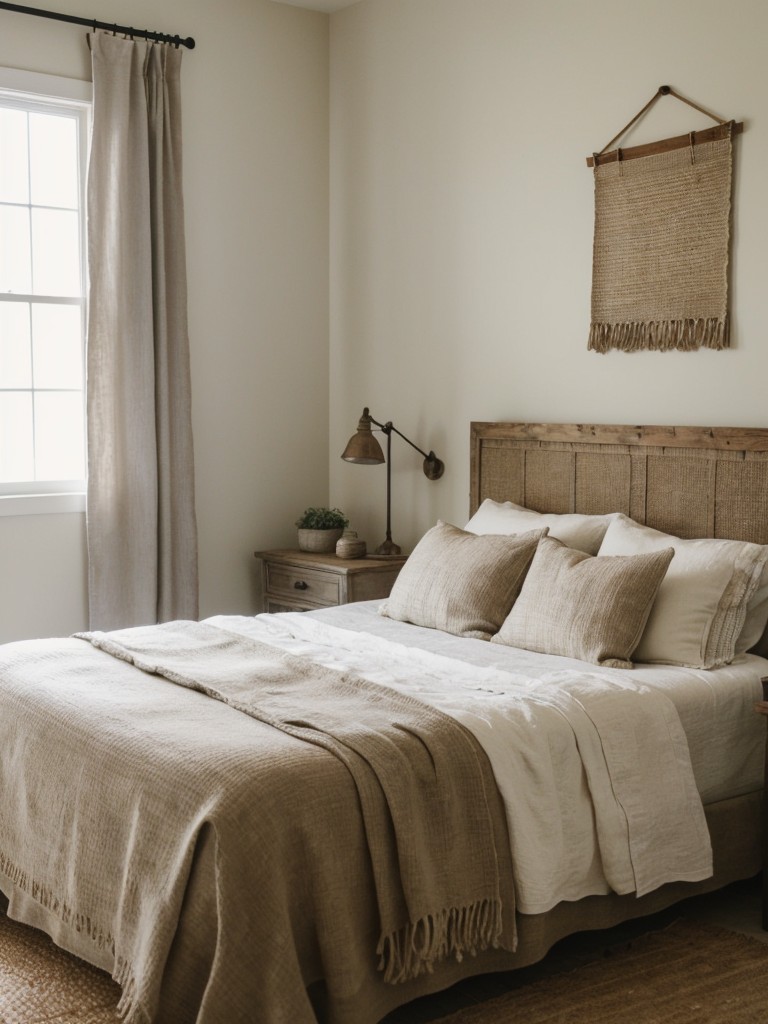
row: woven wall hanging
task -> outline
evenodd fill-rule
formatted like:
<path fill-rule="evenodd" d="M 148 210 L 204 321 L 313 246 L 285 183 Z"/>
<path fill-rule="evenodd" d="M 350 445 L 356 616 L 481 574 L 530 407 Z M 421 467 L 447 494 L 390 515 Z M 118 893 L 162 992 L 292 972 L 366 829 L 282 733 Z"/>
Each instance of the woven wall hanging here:
<path fill-rule="evenodd" d="M 728 272 L 730 237 L 733 137 L 743 130 L 743 123 L 726 122 L 676 93 L 670 86 L 661 86 L 652 99 L 604 149 L 586 160 L 594 168 L 595 208 L 591 319 L 588 348 L 602 353 L 614 348 L 625 351 L 713 348 L 721 349 L 729 347 Z M 717 127 L 629 149 L 607 151 L 649 108 L 660 96 L 670 94 L 719 122 Z"/>

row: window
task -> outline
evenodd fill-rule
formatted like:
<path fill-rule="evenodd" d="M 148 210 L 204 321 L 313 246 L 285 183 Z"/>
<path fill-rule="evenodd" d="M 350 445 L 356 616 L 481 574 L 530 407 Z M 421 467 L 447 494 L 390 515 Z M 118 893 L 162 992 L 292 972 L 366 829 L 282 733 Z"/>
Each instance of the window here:
<path fill-rule="evenodd" d="M 84 376 L 85 294 L 85 214 L 84 185 L 90 110 L 89 84 L 20 72 L 0 71 L 0 495 L 29 495 L 84 491 L 86 474 Z"/>

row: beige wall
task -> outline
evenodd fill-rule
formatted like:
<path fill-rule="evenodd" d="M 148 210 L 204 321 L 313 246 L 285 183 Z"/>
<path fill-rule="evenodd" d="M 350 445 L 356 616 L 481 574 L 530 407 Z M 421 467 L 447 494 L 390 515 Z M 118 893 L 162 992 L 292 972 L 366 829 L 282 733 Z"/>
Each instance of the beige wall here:
<path fill-rule="evenodd" d="M 582 0 L 366 0 L 331 18 L 331 373 L 330 474 L 332 499 L 351 514 L 362 535 L 377 543 L 383 534 L 384 470 L 343 464 L 337 457 L 364 405 L 446 460 L 446 476 L 435 484 L 422 477 L 417 454 L 394 439 L 393 537 L 408 550 L 438 515 L 463 525 L 467 518 L 469 422 L 484 419 L 746 425 L 766 425 L 768 362 L 766 279 L 768 121 L 767 6 L 763 0 L 648 0 Z M 584 158 L 605 145 L 665 82 L 722 117 L 745 121 L 746 133 L 738 140 L 732 273 L 733 349 L 728 352 L 597 354 L 586 351 L 590 299 L 594 186 Z M 713 122 L 670 97 L 663 98 L 631 136 L 631 145 L 708 126 Z"/>
<path fill-rule="evenodd" d="M 338 457 L 364 405 L 446 460 L 446 476 L 435 484 L 422 477 L 417 454 L 394 438 L 393 533 L 406 550 L 439 516 L 461 524 L 467 515 L 469 422 L 475 419 L 765 425 L 763 385 L 768 376 L 765 288 L 768 205 L 763 181 L 768 145 L 763 108 L 768 78 L 762 50 L 768 27 L 764 0 L 651 0 L 643 5 L 617 0 L 367 0 L 329 16 L 263 0 L 165 0 L 160 26 L 155 1 L 103 0 L 97 15 L 195 35 L 199 47 L 184 56 L 185 171 L 202 613 L 253 611 L 259 607 L 253 549 L 293 543 L 293 521 L 304 506 L 330 500 L 344 508 L 372 548 L 384 535 L 384 468 L 347 466 Z M 725 117 L 744 120 L 748 129 L 738 142 L 733 259 L 733 349 L 725 353 L 587 353 L 593 201 L 585 155 L 603 146 L 665 81 Z M 0 518 L 0 639 L 71 631 L 84 625 L 86 595 L 83 516 Z M 0 11 L 0 65 L 85 78 L 89 57 L 81 29 Z M 667 97 L 630 137 L 633 143 L 706 126 L 708 119 Z M 48 0 L 47 8 L 70 10 L 68 0 Z"/>
<path fill-rule="evenodd" d="M 166 0 L 160 7 L 149 0 L 101 0 L 97 17 L 196 37 L 197 49 L 184 52 L 182 76 L 185 147 L 184 161 L 198 522 L 200 538 L 201 612 L 251 612 L 259 606 L 255 548 L 289 544 L 295 536 L 292 523 L 306 505 L 327 501 L 328 339 L 328 16 L 259 0 Z M 86 626 L 87 604 L 84 515 L 71 514 L 0 517 L 0 641 L 71 632 Z M 0 10 L 0 65 L 83 79 L 90 78 L 85 29 Z M 46 9 L 72 11 L 69 0 L 47 0 Z"/>

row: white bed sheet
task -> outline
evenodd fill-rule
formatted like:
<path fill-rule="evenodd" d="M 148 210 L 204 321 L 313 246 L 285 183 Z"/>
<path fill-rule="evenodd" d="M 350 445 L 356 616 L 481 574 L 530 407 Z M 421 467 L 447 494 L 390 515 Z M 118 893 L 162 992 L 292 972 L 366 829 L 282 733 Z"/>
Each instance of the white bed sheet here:
<path fill-rule="evenodd" d="M 712 670 L 701 670 L 671 666 L 637 666 L 631 670 L 599 668 L 600 673 L 620 680 L 628 674 L 633 681 L 663 692 L 674 703 L 687 738 L 696 785 L 704 804 L 762 789 L 765 742 L 765 729 L 763 717 L 754 713 L 753 704 L 762 698 L 761 677 L 768 677 L 768 659 L 751 654 L 739 655 L 731 665 Z M 467 639 L 393 620 L 379 614 L 382 601 L 375 600 L 304 613 L 339 628 L 362 632 L 482 667 L 493 667 L 528 675 L 534 680 L 555 671 L 585 669 L 594 671 L 595 667 L 573 659 L 536 653 L 479 640 Z M 228 616 L 211 619 L 216 622 L 226 620 L 230 629 L 238 620 L 248 633 L 250 622 L 272 618 L 268 616 L 246 617 Z"/>
<path fill-rule="evenodd" d="M 525 821 L 525 838 L 511 836 L 520 911 L 539 914 L 557 902 L 610 891 L 647 891 L 674 878 L 695 881 L 712 872 L 703 868 L 708 839 L 695 786 L 711 801 L 760 788 L 763 731 L 752 709 L 762 673 L 768 674 L 768 662 L 748 655 L 726 670 L 699 672 L 676 669 L 607 670 L 570 659 L 545 656 L 453 636 L 390 620 L 377 614 L 380 602 L 368 602 L 310 613 L 255 617 L 217 616 L 207 621 L 307 656 L 338 669 L 348 669 L 380 683 L 405 689 L 462 721 L 486 747 L 505 799 L 511 831 L 515 820 Z M 573 737 L 579 747 L 609 739 L 623 792 L 611 789 L 616 779 L 596 778 L 573 760 Z M 528 705 L 541 704 L 541 708 L 523 712 L 547 738 L 531 737 L 527 726 L 507 735 L 509 713 L 498 711 L 510 687 Z M 624 706 L 617 717 L 615 690 L 625 691 L 633 719 L 627 728 Z M 626 857 L 612 838 L 623 830 L 630 834 Z M 655 788 L 655 805 L 640 800 L 646 784 Z M 575 709 L 577 725 L 573 735 L 558 719 L 571 719 Z M 549 758 L 557 769 L 557 780 L 546 777 Z M 523 772 L 528 780 L 525 787 L 508 783 Z M 605 713 L 609 728 L 600 732 L 598 718 Z M 668 748 L 656 739 L 661 733 L 672 738 Z M 605 706 L 593 692 L 593 686 L 605 693 Z M 689 746 L 696 755 L 696 771 L 689 761 Z M 624 730 L 622 741 L 614 741 L 615 730 Z M 677 796 L 665 795 L 677 786 Z M 655 753 L 642 757 L 655 744 Z"/>
<path fill-rule="evenodd" d="M 635 682 L 663 692 L 674 703 L 687 738 L 696 785 L 704 804 L 762 789 L 765 742 L 765 725 L 763 717 L 754 713 L 753 704 L 762 698 L 761 677 L 768 677 L 768 659 L 749 654 L 739 655 L 731 665 L 712 670 L 701 670 L 671 666 L 637 666 L 631 670 L 599 668 L 600 674 L 620 680 L 628 676 Z M 596 671 L 595 667 L 573 659 L 536 653 L 478 640 L 466 639 L 392 620 L 377 613 L 382 601 L 369 601 L 308 613 L 313 617 L 345 629 L 364 632 L 480 666 L 494 667 L 539 678 L 554 671 L 581 669 Z"/>

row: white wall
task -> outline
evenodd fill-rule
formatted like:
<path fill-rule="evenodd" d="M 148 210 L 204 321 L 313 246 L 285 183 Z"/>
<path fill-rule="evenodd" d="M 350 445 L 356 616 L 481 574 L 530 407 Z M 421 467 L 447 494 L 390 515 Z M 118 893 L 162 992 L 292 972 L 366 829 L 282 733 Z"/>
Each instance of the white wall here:
<path fill-rule="evenodd" d="M 189 309 L 202 613 L 255 611 L 259 606 L 256 549 L 289 544 L 296 538 L 293 522 L 306 505 L 327 501 L 328 338 L 328 16 L 260 0 L 166 0 L 160 7 L 152 0 L 102 0 L 95 14 L 101 20 L 194 36 L 198 47 L 184 53 L 182 69 L 185 198 L 188 254 Z M 0 641 L 71 632 L 88 625 L 84 515 L 70 514 L 0 518 Z M 0 10 L 0 65 L 83 79 L 91 78 L 84 28 Z M 71 13 L 71 0 L 47 0 L 45 8 Z"/>
<path fill-rule="evenodd" d="M 439 515 L 461 525 L 467 519 L 469 430 L 471 419 L 765 426 L 768 371 L 766 276 L 768 123 L 767 6 L 763 0 L 582 0 L 366 0 L 331 17 L 331 366 L 330 475 L 332 500 L 346 509 L 370 546 L 383 538 L 384 470 L 346 465 L 337 458 L 364 404 L 379 420 L 390 419 L 422 448 L 433 448 L 447 464 L 444 478 L 435 484 L 422 477 L 417 453 L 393 439 L 393 535 L 407 551 Z M 586 350 L 590 308 L 593 183 L 584 158 L 605 145 L 663 84 L 668 84 L 721 116 L 746 122 L 737 146 L 732 272 L 732 349 L 726 352 L 595 354 Z M 622 144 L 636 144 L 709 126 L 713 121 L 666 96 Z"/>
<path fill-rule="evenodd" d="M 194 35 L 199 47 L 184 54 L 185 179 L 202 614 L 258 609 L 255 549 L 294 543 L 293 521 L 305 506 L 330 501 L 343 507 L 372 548 L 384 537 L 384 468 L 344 465 L 338 457 L 365 404 L 447 462 L 443 480 L 427 482 L 416 453 L 394 437 L 393 533 L 407 551 L 439 515 L 460 524 L 468 512 L 468 424 L 474 419 L 763 425 L 768 360 L 764 290 L 768 205 L 763 182 L 768 148 L 764 112 L 768 73 L 763 57 L 768 15 L 764 0 L 582 0 L 366 0 L 329 16 L 265 0 L 139 0 L 102 0 L 97 17 Z M 587 352 L 593 210 L 592 179 L 584 158 L 607 142 L 664 82 L 723 116 L 746 121 L 746 133 L 738 140 L 733 258 L 733 347 L 729 352 L 597 354 Z M 85 554 L 82 515 L 0 520 L 0 640 L 71 631 L 85 625 Z M 0 11 L 0 65 L 86 78 L 89 64 L 83 29 Z M 709 125 L 707 118 L 666 97 L 627 141 L 636 143 Z M 328 30 L 330 22 L 330 342 L 328 274 Z M 48 0 L 47 8 L 69 11 L 70 0 Z"/>

